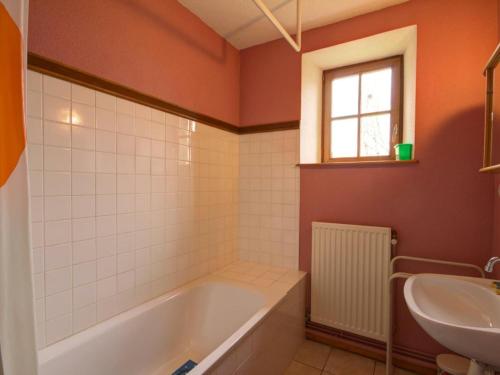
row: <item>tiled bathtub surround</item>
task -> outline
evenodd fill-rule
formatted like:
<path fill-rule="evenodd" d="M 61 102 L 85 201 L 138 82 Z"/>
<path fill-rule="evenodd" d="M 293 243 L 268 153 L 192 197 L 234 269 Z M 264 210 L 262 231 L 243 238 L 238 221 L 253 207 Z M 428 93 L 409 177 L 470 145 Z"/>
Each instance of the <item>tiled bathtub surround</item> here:
<path fill-rule="evenodd" d="M 297 268 L 298 264 L 299 182 L 299 168 L 295 165 L 298 163 L 299 149 L 298 130 L 289 130 L 267 133 L 259 133 L 240 136 L 240 210 L 239 249 L 240 259 L 280 267 Z"/>
<path fill-rule="evenodd" d="M 28 78 L 27 134 L 29 156 L 36 307 L 39 347 L 43 347 L 200 276 L 215 271 L 237 259 L 239 142 L 238 136 L 108 95 L 29 71 Z"/>

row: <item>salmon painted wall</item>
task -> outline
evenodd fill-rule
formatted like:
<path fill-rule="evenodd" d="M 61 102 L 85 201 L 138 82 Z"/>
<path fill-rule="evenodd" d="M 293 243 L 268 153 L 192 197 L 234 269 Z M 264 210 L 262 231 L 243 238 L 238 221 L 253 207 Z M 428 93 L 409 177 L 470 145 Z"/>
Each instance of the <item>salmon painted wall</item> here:
<path fill-rule="evenodd" d="M 125 85 L 188 109 L 235 124 L 239 123 L 239 52 L 190 12 L 175 0 L 49 0 L 30 0 L 29 50 L 36 53 L 93 74 Z"/>
<path fill-rule="evenodd" d="M 491 253 L 493 215 L 492 176 L 477 173 L 482 161 L 485 81 L 481 71 L 497 43 L 497 1 L 441 0 L 413 0 L 407 3 L 303 33 L 303 44 L 305 52 L 414 24 L 418 25 L 416 128 L 416 157 L 420 163 L 410 166 L 378 167 L 301 168 L 300 249 L 300 269 L 310 271 L 311 247 L 311 221 L 322 221 L 387 226 L 397 229 L 400 238 L 397 250 L 399 254 L 469 262 L 483 265 Z M 244 50 L 241 54 L 241 124 L 246 125 L 300 119 L 300 58 L 281 40 Z M 436 353 L 443 349 L 420 329 L 408 313 L 400 291 L 398 301 L 396 343 L 428 353 Z M 408 271 L 423 270 L 402 263 L 403 268 Z M 431 267 L 425 267 L 426 271 L 437 271 Z"/>
<path fill-rule="evenodd" d="M 495 175 L 494 192 L 494 207 L 493 240 L 493 247 L 492 256 L 500 256 L 500 174 Z M 495 270 L 494 277 L 500 280 L 500 265 L 497 264 Z"/>
<path fill-rule="evenodd" d="M 500 174 L 496 174 L 494 180 L 494 210 L 493 233 L 492 256 L 500 256 Z M 500 0 L 497 0 L 498 8 L 498 28 L 497 41 L 500 42 Z M 500 112 L 500 108 L 496 108 L 500 105 L 500 100 L 499 96 L 495 95 L 494 110 Z M 494 276 L 498 279 L 500 279 L 500 266 L 496 265 Z M 494 146 L 500 147 L 500 139 L 495 139 Z M 500 122 L 498 120 L 495 125 L 500 126 Z M 500 132 L 496 132 L 497 136 Z"/>

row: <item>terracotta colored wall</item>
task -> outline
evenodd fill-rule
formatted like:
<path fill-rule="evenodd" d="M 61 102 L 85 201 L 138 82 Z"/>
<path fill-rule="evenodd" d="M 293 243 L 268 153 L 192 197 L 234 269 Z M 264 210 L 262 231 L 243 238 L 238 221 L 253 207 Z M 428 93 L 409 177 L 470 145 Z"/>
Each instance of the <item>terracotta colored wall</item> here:
<path fill-rule="evenodd" d="M 239 52 L 226 42 L 198 18 L 174 0 L 30 0 L 29 50 L 107 79 L 112 80 L 178 105 L 235 124 L 239 123 Z"/>
<path fill-rule="evenodd" d="M 398 253 L 402 254 L 470 262 L 483 265 L 491 253 L 492 213 L 493 198 L 491 193 L 492 177 L 478 173 L 482 158 L 485 81 L 481 73 L 485 63 L 496 45 L 497 29 L 497 2 L 491 0 L 478 2 L 465 0 L 414 0 L 407 3 L 307 32 L 303 36 L 304 50 L 309 51 L 414 24 L 418 25 L 416 130 L 416 156 L 420 163 L 414 166 L 337 168 L 333 169 L 301 169 L 300 268 L 310 271 L 311 237 L 311 221 L 315 220 L 359 224 L 390 226 L 398 231 L 400 238 Z M 300 111 L 300 56 L 291 54 L 283 41 L 279 41 L 242 51 L 241 125 L 298 119 Z M 442 349 L 420 329 L 407 312 L 404 302 L 399 292 L 396 342 L 426 352 L 437 352 Z M 262 103 L 273 102 L 273 109 Z M 261 67 L 266 67 L 265 75 L 260 71 Z M 417 269 L 405 266 L 406 270 L 412 271 Z M 245 84 L 252 79 L 252 85 Z"/>
<path fill-rule="evenodd" d="M 494 180 L 494 212 L 493 231 L 492 256 L 500 256 L 500 194 L 497 189 L 500 189 L 500 174 L 496 174 Z M 498 28 L 497 41 L 500 41 L 500 0 L 497 0 L 498 12 L 497 23 L 498 21 Z M 500 279 L 500 266 L 497 266 L 494 274 L 497 279 Z M 500 138 L 494 144 L 500 146 Z M 500 110 L 500 108 L 496 109 L 496 102 L 494 106 L 496 110 Z M 500 105 L 500 100 L 496 100 L 497 101 Z M 499 98 L 495 96 L 495 100 Z"/>
<path fill-rule="evenodd" d="M 500 174 L 495 175 L 494 192 L 494 208 L 493 237 L 492 256 L 500 256 L 500 193 L 498 192 L 500 188 Z M 500 265 L 496 265 L 494 277 L 500 280 Z"/>

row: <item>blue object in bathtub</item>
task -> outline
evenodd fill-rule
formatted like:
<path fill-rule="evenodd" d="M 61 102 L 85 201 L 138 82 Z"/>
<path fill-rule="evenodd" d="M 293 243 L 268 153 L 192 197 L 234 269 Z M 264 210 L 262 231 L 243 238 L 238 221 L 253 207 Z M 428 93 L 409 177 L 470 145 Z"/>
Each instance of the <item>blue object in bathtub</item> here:
<path fill-rule="evenodd" d="M 194 368 L 196 367 L 197 363 L 191 360 L 188 360 L 176 370 L 171 374 L 174 375 L 184 375 L 186 374 Z"/>

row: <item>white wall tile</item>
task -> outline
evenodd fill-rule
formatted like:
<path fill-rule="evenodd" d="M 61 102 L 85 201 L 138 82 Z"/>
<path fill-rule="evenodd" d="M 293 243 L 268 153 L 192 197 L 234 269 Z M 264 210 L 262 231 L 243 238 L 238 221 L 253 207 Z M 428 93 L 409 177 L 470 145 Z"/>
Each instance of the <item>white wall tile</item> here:
<path fill-rule="evenodd" d="M 139 156 L 135 157 L 135 172 L 138 174 L 150 174 L 151 168 L 151 158 L 142 156 Z"/>
<path fill-rule="evenodd" d="M 27 117 L 27 121 L 26 125 L 27 129 L 27 139 L 28 143 L 35 144 L 43 144 L 43 136 L 44 138 L 43 131 L 42 120 L 39 118 L 31 117 Z"/>
<path fill-rule="evenodd" d="M 121 174 L 131 174 L 136 173 L 135 161 L 135 157 L 132 155 L 123 155 L 119 154 L 118 156 L 117 154 L 117 172 Z"/>
<path fill-rule="evenodd" d="M 96 107 L 106 109 L 112 111 L 116 111 L 116 99 L 114 96 L 107 94 L 99 92 L 96 92 Z"/>
<path fill-rule="evenodd" d="M 72 195 L 91 195 L 95 194 L 96 178 L 95 174 L 91 173 L 79 173 L 75 172 L 71 174 Z"/>
<path fill-rule="evenodd" d="M 73 293 L 73 308 L 76 309 L 92 304 L 95 304 L 97 300 L 97 284 L 94 282 L 74 288 Z"/>
<path fill-rule="evenodd" d="M 64 172 L 45 172 L 43 178 L 45 195 L 49 196 L 58 195 L 71 195 L 71 174 Z"/>
<path fill-rule="evenodd" d="M 49 146 L 44 147 L 44 169 L 47 171 L 71 171 L 71 150 L 68 148 L 55 147 Z"/>
<path fill-rule="evenodd" d="M 72 246 L 73 250 L 73 264 L 88 262 L 97 259 L 97 250 L 96 239 L 92 238 L 92 239 L 80 241 L 73 242 Z"/>
<path fill-rule="evenodd" d="M 96 126 L 98 129 L 105 130 L 113 132 L 115 132 L 116 128 L 116 113 L 113 111 L 108 110 L 100 108 L 97 108 L 96 113 Z"/>
<path fill-rule="evenodd" d="M 161 111 L 154 109 L 152 109 L 151 112 L 151 117 L 152 121 L 162 124 L 165 124 L 165 113 Z"/>
<path fill-rule="evenodd" d="M 107 131 L 97 130 L 96 133 L 96 151 L 99 151 L 115 153 L 116 151 L 116 133 Z"/>
<path fill-rule="evenodd" d="M 72 218 L 80 218 L 91 217 L 95 216 L 95 195 L 80 195 L 78 196 L 73 196 L 71 202 Z"/>
<path fill-rule="evenodd" d="M 144 138 L 140 138 L 136 137 L 136 148 L 135 146 L 136 151 L 136 155 L 141 156 L 147 156 L 147 157 L 151 156 L 151 140 Z"/>
<path fill-rule="evenodd" d="M 42 75 L 30 71 L 28 79 L 28 114 L 27 130 L 30 182 L 34 280 L 37 309 L 37 341 L 40 348 L 93 325 L 183 283 L 218 269 L 236 259 L 237 239 L 239 144 L 238 136 L 127 101 L 73 84 L 47 78 L 48 85 L 43 93 Z M 295 242 L 287 239 L 283 252 L 288 256 L 293 253 Z M 296 188 L 291 181 L 277 181 L 292 192 Z M 291 224 L 282 220 L 284 230 Z M 295 214 L 290 208 L 286 215 Z"/>
<path fill-rule="evenodd" d="M 117 240 L 116 236 L 110 236 L 106 237 L 103 237 L 97 238 L 96 243 L 97 241 L 97 257 L 100 258 L 112 255 L 116 253 L 117 241 Z"/>
<path fill-rule="evenodd" d="M 135 256 L 134 252 L 129 252 L 125 253 L 117 254 L 117 272 L 119 273 L 134 269 L 135 263 Z"/>
<path fill-rule="evenodd" d="M 78 309 L 73 312 L 73 332 L 79 332 L 96 324 L 97 320 L 97 308 L 96 303 L 88 306 Z"/>
<path fill-rule="evenodd" d="M 42 93 L 29 90 L 28 89 L 27 96 L 27 115 L 33 117 L 37 118 L 41 118 L 42 116 Z"/>
<path fill-rule="evenodd" d="M 43 76 L 43 89 L 44 93 L 54 96 L 66 99 L 70 99 L 71 95 L 71 83 L 52 77 L 47 76 Z"/>
<path fill-rule="evenodd" d="M 69 220 L 65 220 L 61 221 L 53 221 L 45 223 L 45 231 L 44 235 L 45 241 L 45 245 L 48 246 L 65 243 L 71 241 L 71 229 L 70 231 L 71 226 Z"/>
<path fill-rule="evenodd" d="M 95 99 L 95 91 L 91 89 L 79 85 L 73 84 L 72 83 L 71 88 L 72 101 L 79 103 L 85 104 L 90 106 L 94 106 L 96 104 Z"/>
<path fill-rule="evenodd" d="M 113 194 L 108 194 L 106 195 L 97 195 L 96 198 L 96 216 L 111 215 L 116 214 L 117 197 Z"/>
<path fill-rule="evenodd" d="M 68 336 L 72 334 L 72 315 L 70 314 L 51 320 L 47 320 L 45 332 L 46 332 L 46 341 L 47 345 L 63 339 Z"/>
<path fill-rule="evenodd" d="M 63 99 L 56 97 L 48 95 L 43 95 L 43 109 L 44 119 L 59 122 L 66 123 L 70 123 L 71 118 L 70 113 L 71 104 L 69 100 Z M 35 114 L 27 113 L 32 116 L 36 116 Z"/>
<path fill-rule="evenodd" d="M 90 261 L 92 262 L 81 263 L 73 266 L 73 286 L 75 287 L 86 284 L 96 281 L 96 272 L 97 270 L 96 265 L 96 261 Z"/>
<path fill-rule="evenodd" d="M 113 256 L 109 256 L 98 259 L 97 264 L 97 279 L 99 280 L 105 278 L 107 278 L 116 274 L 116 256 L 112 255 Z"/>
<path fill-rule="evenodd" d="M 58 269 L 45 272 L 45 292 L 47 296 L 49 296 L 72 288 L 72 271 L 71 267 L 66 267 Z M 47 317 L 48 320 L 51 317 Z"/>
<path fill-rule="evenodd" d="M 136 117 L 135 120 L 135 133 L 136 137 L 151 138 L 151 126 L 152 122 L 151 121 Z"/>
<path fill-rule="evenodd" d="M 88 239 L 95 238 L 95 217 L 87 218 L 73 219 L 72 222 L 72 233 L 73 241 L 79 241 Z"/>
<path fill-rule="evenodd" d="M 50 246 L 45 247 L 45 267 L 46 271 L 60 268 L 69 267 L 72 263 L 72 249 L 70 243 L 66 243 L 58 245 Z"/>
<path fill-rule="evenodd" d="M 98 300 L 106 298 L 116 294 L 116 276 L 112 276 L 98 281 L 97 284 L 97 296 Z"/>
<path fill-rule="evenodd" d="M 148 107 L 140 104 L 134 104 L 136 118 L 144 119 L 149 120 L 151 119 L 151 108 Z"/>
<path fill-rule="evenodd" d="M 47 320 L 49 320 L 57 317 L 63 315 L 70 313 L 72 309 L 72 290 L 68 290 L 66 291 L 48 296 L 45 301 L 45 316 Z"/>
<path fill-rule="evenodd" d="M 89 151 L 77 149 L 72 149 L 71 155 L 72 171 L 75 172 L 85 172 L 90 173 L 95 171 L 95 154 L 93 151 Z"/>
<path fill-rule="evenodd" d="M 122 273 L 117 275 L 117 291 L 120 292 L 127 290 L 134 287 L 135 285 L 135 274 L 134 270 L 130 270 L 130 271 Z"/>
<path fill-rule="evenodd" d="M 42 145 L 34 144 L 28 144 L 28 166 L 30 170 L 43 170 L 43 147 Z"/>
<path fill-rule="evenodd" d="M 29 70 L 28 69 L 27 76 L 27 86 L 30 90 L 40 92 L 42 91 L 42 76 L 40 73 Z"/>
<path fill-rule="evenodd" d="M 120 113 L 134 116 L 134 103 L 124 99 L 118 98 L 117 99 L 117 112 Z"/>
<path fill-rule="evenodd" d="M 64 123 L 60 123 L 51 121 L 45 121 L 43 127 L 43 136 L 45 145 L 49 145 L 63 147 L 71 147 L 71 129 L 70 125 Z M 32 130 L 28 129 L 28 133 Z"/>
<path fill-rule="evenodd" d="M 116 182 L 117 178 L 116 174 L 102 173 L 97 173 L 96 176 L 96 193 L 99 194 L 116 194 Z"/>
<path fill-rule="evenodd" d="M 131 135 L 135 135 L 134 117 L 126 114 L 121 113 L 117 113 L 117 132 L 122 134 Z M 35 109 L 34 113 L 38 112 Z"/>
<path fill-rule="evenodd" d="M 105 237 L 116 234 L 116 215 L 109 215 L 105 216 L 98 216 L 96 219 L 96 233 L 97 237 Z"/>
<path fill-rule="evenodd" d="M 116 154 L 114 153 L 102 152 L 96 152 L 96 172 L 101 173 L 115 173 L 116 171 Z"/>
<path fill-rule="evenodd" d="M 95 131 L 93 128 L 89 128 L 80 126 L 72 126 L 71 136 L 72 143 L 72 147 L 77 149 L 88 150 L 95 150 Z"/>

